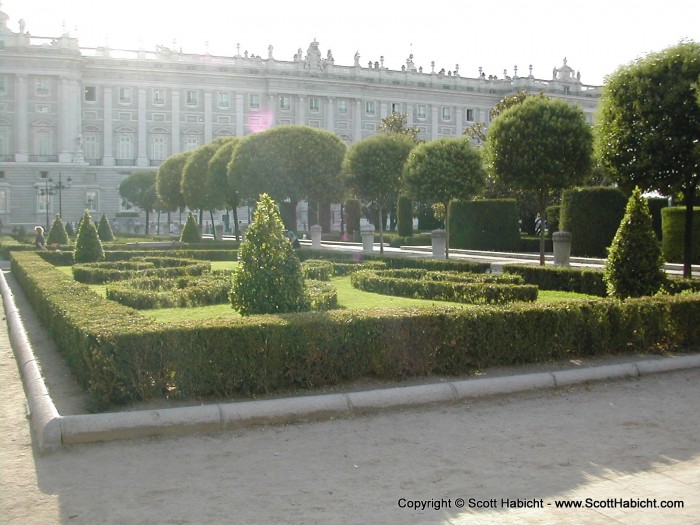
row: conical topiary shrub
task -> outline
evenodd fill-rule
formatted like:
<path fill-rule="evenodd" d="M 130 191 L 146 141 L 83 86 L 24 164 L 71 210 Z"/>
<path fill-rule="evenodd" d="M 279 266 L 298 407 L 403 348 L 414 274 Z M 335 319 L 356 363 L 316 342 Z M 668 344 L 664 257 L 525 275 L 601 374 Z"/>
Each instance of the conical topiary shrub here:
<path fill-rule="evenodd" d="M 77 234 L 76 247 L 74 253 L 74 259 L 76 263 L 98 262 L 104 260 L 105 256 L 102 244 L 98 235 L 97 230 L 88 210 L 86 209 L 82 218 Z"/>
<path fill-rule="evenodd" d="M 201 233 L 192 213 L 190 212 L 187 219 L 186 223 L 183 229 L 181 234 L 180 241 L 187 243 L 193 243 L 202 242 Z"/>
<path fill-rule="evenodd" d="M 627 204 L 624 216 L 609 248 L 604 277 L 609 295 L 622 299 L 630 297 L 638 297 L 658 293 L 666 278 L 663 269 L 664 263 L 660 247 L 653 228 L 652 220 L 648 205 L 639 188 L 635 188 Z"/>
<path fill-rule="evenodd" d="M 69 242 L 68 234 L 60 216 L 56 214 L 56 217 L 52 225 L 47 238 L 47 246 L 56 245 L 67 245 Z"/>
<path fill-rule="evenodd" d="M 301 264 L 290 241 L 284 234 L 284 228 L 277 205 L 268 195 L 262 194 L 257 204 L 253 221 L 246 233 L 246 238 L 240 246 L 238 256 L 240 265 L 234 270 L 230 297 L 233 308 L 243 315 L 256 314 L 295 312 L 309 310 L 310 306 L 306 297 Z"/>
<path fill-rule="evenodd" d="M 99 239 L 103 242 L 109 242 L 114 240 L 114 235 L 109 222 L 107 219 L 105 214 L 103 214 L 98 225 L 97 230 L 98 235 Z"/>

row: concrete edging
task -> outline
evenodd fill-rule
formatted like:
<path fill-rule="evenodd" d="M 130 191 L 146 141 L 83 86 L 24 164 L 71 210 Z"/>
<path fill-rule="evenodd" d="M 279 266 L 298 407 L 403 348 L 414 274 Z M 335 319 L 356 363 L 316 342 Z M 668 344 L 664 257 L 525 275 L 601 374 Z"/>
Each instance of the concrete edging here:
<path fill-rule="evenodd" d="M 262 424 L 279 424 L 353 416 L 383 410 L 440 403 L 452 403 L 466 399 L 575 385 L 588 382 L 639 376 L 688 368 L 700 367 L 700 354 L 576 369 L 489 378 L 481 378 L 356 392 L 217 404 L 153 410 L 60 416 L 48 392 L 22 323 L 4 274 L 0 273 L 0 288 L 4 304 L 10 340 L 24 384 L 31 428 L 39 451 L 44 453 L 56 451 L 63 445 L 154 436 L 233 430 Z"/>

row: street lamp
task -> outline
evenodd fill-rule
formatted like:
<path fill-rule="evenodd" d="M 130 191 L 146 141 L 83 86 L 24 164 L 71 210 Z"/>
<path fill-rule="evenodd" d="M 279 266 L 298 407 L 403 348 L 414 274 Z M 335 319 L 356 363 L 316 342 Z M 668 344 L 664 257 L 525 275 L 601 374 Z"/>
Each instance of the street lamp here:
<path fill-rule="evenodd" d="M 62 180 L 62 175 L 59 171 L 59 181 L 55 185 L 50 177 L 46 179 L 43 188 L 41 183 L 36 183 L 35 186 L 39 195 L 45 197 L 46 225 L 46 230 L 48 233 L 49 227 L 49 211 L 50 199 L 56 190 L 58 191 L 59 201 L 59 216 L 63 221 L 62 212 L 62 190 L 71 188 L 72 182 L 72 178 L 69 176 L 64 184 Z"/>

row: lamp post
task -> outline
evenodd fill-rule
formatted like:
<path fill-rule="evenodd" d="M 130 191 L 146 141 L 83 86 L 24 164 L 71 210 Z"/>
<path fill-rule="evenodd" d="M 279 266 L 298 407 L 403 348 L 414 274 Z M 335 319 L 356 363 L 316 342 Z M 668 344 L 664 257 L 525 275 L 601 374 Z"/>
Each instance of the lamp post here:
<path fill-rule="evenodd" d="M 45 180 L 43 187 L 41 183 L 34 184 L 37 190 L 39 195 L 45 197 L 46 225 L 46 230 L 48 233 L 49 227 L 49 209 L 51 197 L 57 189 L 58 193 L 59 199 L 59 215 L 62 221 L 62 190 L 71 188 L 72 178 L 69 176 L 64 184 L 62 180 L 62 175 L 59 171 L 59 181 L 55 185 L 50 177 Z"/>

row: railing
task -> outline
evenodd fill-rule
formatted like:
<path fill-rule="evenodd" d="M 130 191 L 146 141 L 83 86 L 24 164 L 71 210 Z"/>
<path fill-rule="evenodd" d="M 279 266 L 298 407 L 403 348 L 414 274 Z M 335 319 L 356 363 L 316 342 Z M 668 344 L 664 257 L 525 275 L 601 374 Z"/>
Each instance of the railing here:
<path fill-rule="evenodd" d="M 0 162 L 14 162 L 15 160 L 15 155 L 13 154 L 9 154 L 7 155 L 0 155 Z"/>
<path fill-rule="evenodd" d="M 28 161 L 31 162 L 58 162 L 59 158 L 58 155 L 29 155 L 28 157 Z"/>
<path fill-rule="evenodd" d="M 136 164 L 136 160 L 134 159 L 116 159 L 115 162 L 117 166 L 135 166 Z"/>
<path fill-rule="evenodd" d="M 87 165 L 96 166 L 100 166 L 104 163 L 103 162 L 101 158 L 99 159 L 85 159 L 85 161 L 89 164 Z"/>

